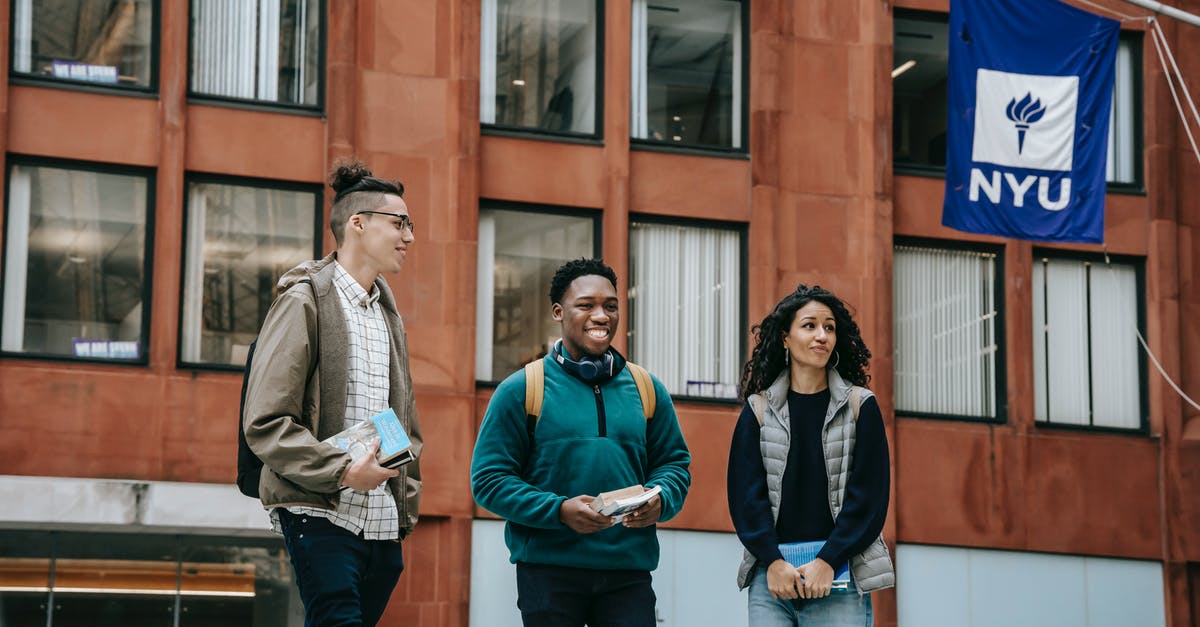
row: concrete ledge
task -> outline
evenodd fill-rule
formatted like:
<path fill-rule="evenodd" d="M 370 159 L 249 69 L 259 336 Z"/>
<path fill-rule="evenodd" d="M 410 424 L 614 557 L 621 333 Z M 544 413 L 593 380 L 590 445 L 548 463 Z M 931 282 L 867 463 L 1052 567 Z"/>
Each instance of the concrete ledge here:
<path fill-rule="evenodd" d="M 258 501 L 245 497 L 233 485 L 171 482 L 146 482 L 99 479 L 11 476 L 0 475 L 0 502 L 9 504 L 0 510 L 0 528 L 84 528 L 95 531 L 127 531 L 216 535 L 270 535 L 269 517 Z"/>

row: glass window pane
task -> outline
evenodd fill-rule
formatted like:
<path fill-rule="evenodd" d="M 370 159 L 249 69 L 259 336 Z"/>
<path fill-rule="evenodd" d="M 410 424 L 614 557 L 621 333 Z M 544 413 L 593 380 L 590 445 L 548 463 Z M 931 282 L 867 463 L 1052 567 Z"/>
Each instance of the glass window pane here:
<path fill-rule="evenodd" d="M 894 259 L 894 310 L 896 411 L 973 418 L 997 418 L 996 383 L 996 258 L 994 254 L 967 250 L 939 249 L 896 245 Z"/>
<path fill-rule="evenodd" d="M 293 580 L 290 562 L 280 540 L 253 540 L 184 538 L 181 559 L 179 627 L 298 627 L 304 623 L 303 610 Z"/>
<path fill-rule="evenodd" d="M 51 534 L 47 532 L 25 531 L 0 531 L 0 625 L 7 627 L 45 627 L 49 597 L 50 574 Z"/>
<path fill-rule="evenodd" d="M 596 0 L 483 0 L 481 53 L 481 123 L 486 124 L 561 132 L 592 134 L 596 132 L 596 83 L 597 55 Z"/>
<path fill-rule="evenodd" d="M 657 376 L 672 394 L 699 397 L 736 398 L 743 329 L 741 318 L 742 276 L 741 237 L 737 231 L 729 229 L 633 222 L 630 233 L 629 335 L 630 339 L 630 358 Z"/>
<path fill-rule="evenodd" d="M 12 5 L 13 15 L 13 73 L 120 86 L 149 87 L 151 83 L 153 11 L 153 0 L 15 0 Z"/>
<path fill-rule="evenodd" d="M 678 144 L 737 148 L 741 146 L 743 94 L 742 89 L 742 5 L 735 0 L 633 0 L 632 81 L 632 137 Z"/>
<path fill-rule="evenodd" d="M 254 186 L 201 182 L 188 185 L 187 224 L 185 249 L 183 310 L 180 353 L 182 362 L 239 365 L 244 365 L 247 348 L 256 336 L 273 299 L 275 283 L 282 274 L 296 265 L 313 257 L 316 240 L 315 213 L 318 200 L 317 192 L 282 190 Z"/>
<path fill-rule="evenodd" d="M 894 162 L 898 165 L 911 165 L 944 168 L 946 155 L 948 48 L 948 26 L 946 16 L 933 14 L 916 17 L 912 14 L 902 15 L 898 12 L 894 20 L 893 86 L 894 104 Z"/>
<path fill-rule="evenodd" d="M 484 208 L 480 212 L 478 270 L 477 337 L 476 379 L 482 381 L 500 380 L 535 358 L 545 355 L 560 335 L 561 325 L 551 319 L 549 297 L 550 280 L 557 268 L 570 259 L 595 255 L 594 218 Z"/>
<path fill-rule="evenodd" d="M 321 52 L 321 4 L 319 0 L 250 0 L 235 2 L 220 0 L 191 0 L 191 48 L 190 89 L 194 94 L 263 101 L 292 105 L 315 106 L 319 105 Z"/>
<path fill-rule="evenodd" d="M 2 342 L 3 351 L 88 358 L 139 360 L 144 356 L 146 345 L 143 304 L 148 184 L 146 177 L 53 167 L 15 164 L 10 170 L 5 261 Z"/>

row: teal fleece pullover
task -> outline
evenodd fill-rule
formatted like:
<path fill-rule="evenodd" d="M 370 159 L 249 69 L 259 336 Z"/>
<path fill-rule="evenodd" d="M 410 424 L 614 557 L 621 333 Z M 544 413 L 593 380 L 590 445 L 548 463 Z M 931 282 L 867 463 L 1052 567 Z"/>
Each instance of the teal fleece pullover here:
<path fill-rule="evenodd" d="M 565 500 L 581 495 L 593 495 L 631 485 L 661 486 L 662 523 L 679 513 L 690 485 L 690 455 L 680 430 L 670 395 L 655 377 L 656 406 L 653 418 L 646 421 L 634 379 L 615 350 L 619 372 L 612 379 L 592 387 L 565 371 L 550 355 L 545 357 L 545 397 L 531 444 L 524 407 L 525 373 L 519 370 L 499 385 L 489 403 L 474 450 L 471 474 L 472 491 L 477 504 L 507 520 L 505 537 L 511 561 L 585 568 L 655 570 L 660 555 L 655 526 L 631 530 L 619 524 L 592 534 L 578 534 L 559 521 L 559 508 Z"/>

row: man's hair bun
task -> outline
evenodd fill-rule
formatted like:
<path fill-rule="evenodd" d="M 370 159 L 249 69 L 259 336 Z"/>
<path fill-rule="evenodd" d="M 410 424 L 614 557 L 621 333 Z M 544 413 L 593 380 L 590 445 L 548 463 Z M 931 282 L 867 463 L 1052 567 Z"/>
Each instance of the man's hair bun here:
<path fill-rule="evenodd" d="M 372 172 L 363 162 L 355 160 L 338 162 L 335 166 L 335 169 L 330 178 L 330 185 L 336 193 L 340 195 L 343 191 L 347 190 L 357 185 L 365 179 L 372 176 Z"/>

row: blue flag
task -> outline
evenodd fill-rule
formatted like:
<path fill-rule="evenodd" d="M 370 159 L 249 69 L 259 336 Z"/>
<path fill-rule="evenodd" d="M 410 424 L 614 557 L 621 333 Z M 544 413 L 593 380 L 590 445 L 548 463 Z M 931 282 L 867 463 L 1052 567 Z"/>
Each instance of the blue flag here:
<path fill-rule="evenodd" d="M 947 158 L 943 224 L 958 230 L 1034 240 L 1101 243 L 1103 239 L 1107 146 L 1119 23 L 1053 0 L 952 0 L 950 11 Z"/>

